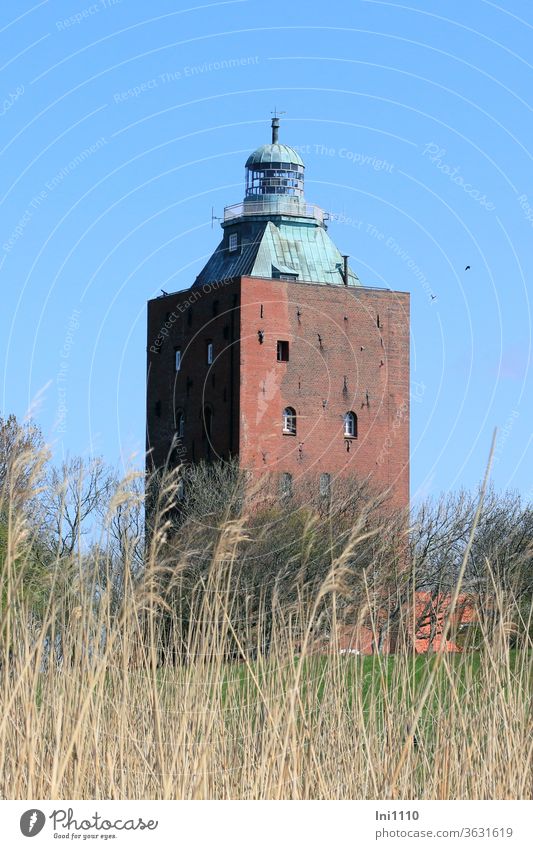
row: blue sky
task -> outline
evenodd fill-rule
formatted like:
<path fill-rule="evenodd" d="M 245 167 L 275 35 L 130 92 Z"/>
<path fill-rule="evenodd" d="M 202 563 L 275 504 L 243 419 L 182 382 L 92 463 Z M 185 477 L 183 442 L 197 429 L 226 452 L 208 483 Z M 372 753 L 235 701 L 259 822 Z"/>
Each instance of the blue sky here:
<path fill-rule="evenodd" d="M 533 10 L 526 0 L 451 2 L 337 2 L 333 4 L 247 0 L 216 3 L 114 0 L 18 0 L 1 5 L 2 64 L 0 98 L 1 201 L 0 275 L 1 412 L 23 416 L 30 407 L 59 456 L 100 454 L 113 464 L 143 463 L 146 300 L 159 293 L 188 287 L 219 240 L 219 228 L 211 228 L 211 213 L 243 198 L 244 161 L 251 150 L 268 140 L 271 109 L 284 110 L 280 139 L 301 149 L 306 165 L 306 198 L 334 214 L 329 232 L 363 282 L 412 292 L 412 496 L 477 484 L 485 464 L 493 428 L 500 427 L 493 476 L 497 488 L 517 488 L 532 498 L 531 281 L 533 277 L 533 162 L 531 149 L 533 69 L 528 60 L 533 32 Z"/>

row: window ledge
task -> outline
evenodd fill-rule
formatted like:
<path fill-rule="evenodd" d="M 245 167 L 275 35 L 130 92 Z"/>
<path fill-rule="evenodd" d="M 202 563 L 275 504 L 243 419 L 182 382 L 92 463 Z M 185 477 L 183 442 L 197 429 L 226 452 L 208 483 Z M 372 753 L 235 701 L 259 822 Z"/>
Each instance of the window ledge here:
<path fill-rule="evenodd" d="M 282 432 L 283 435 L 294 436 L 296 436 L 296 432 L 294 431 L 283 429 Z"/>

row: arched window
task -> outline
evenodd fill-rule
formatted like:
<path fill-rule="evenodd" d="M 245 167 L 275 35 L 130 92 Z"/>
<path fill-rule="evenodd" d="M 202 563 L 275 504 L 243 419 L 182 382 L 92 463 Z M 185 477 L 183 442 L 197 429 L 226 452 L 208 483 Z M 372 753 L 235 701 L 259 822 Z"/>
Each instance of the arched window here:
<path fill-rule="evenodd" d="M 292 493 L 292 475 L 287 472 L 282 472 L 280 479 L 280 494 L 282 498 L 287 498 L 291 497 Z"/>
<path fill-rule="evenodd" d="M 327 497 L 330 495 L 331 481 L 331 477 L 329 473 L 321 473 L 319 481 L 319 492 L 321 497 Z"/>
<path fill-rule="evenodd" d="M 283 411 L 283 433 L 296 435 L 296 411 L 291 407 L 286 407 Z"/>
<path fill-rule="evenodd" d="M 183 411 L 179 411 L 176 416 L 176 434 L 178 438 L 183 438 L 185 434 L 185 419 Z"/>
<path fill-rule="evenodd" d="M 349 410 L 344 417 L 344 436 L 347 438 L 357 438 L 357 417 L 355 413 Z"/>

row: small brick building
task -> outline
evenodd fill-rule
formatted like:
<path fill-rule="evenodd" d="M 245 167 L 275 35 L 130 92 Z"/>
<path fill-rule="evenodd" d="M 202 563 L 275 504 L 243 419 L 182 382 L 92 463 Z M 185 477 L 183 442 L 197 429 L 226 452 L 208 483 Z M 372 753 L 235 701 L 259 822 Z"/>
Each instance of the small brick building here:
<path fill-rule="evenodd" d="M 224 209 L 223 239 L 189 290 L 152 299 L 148 304 L 147 444 L 150 465 L 160 467 L 168 461 L 195 462 L 238 455 L 242 467 L 273 480 L 286 495 L 303 479 L 313 479 L 325 493 L 339 474 L 368 478 L 378 489 L 389 489 L 395 506 L 407 508 L 409 497 L 409 294 L 363 286 L 328 235 L 325 212 L 303 199 L 304 164 L 296 151 L 278 141 L 279 118 L 272 119 L 272 142 L 257 149 L 246 162 L 246 195 L 243 202 Z"/>

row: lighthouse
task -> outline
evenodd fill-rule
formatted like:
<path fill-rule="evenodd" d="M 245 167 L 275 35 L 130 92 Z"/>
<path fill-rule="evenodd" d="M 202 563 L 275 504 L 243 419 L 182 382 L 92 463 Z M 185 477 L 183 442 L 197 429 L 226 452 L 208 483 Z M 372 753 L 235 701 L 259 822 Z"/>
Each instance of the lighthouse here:
<path fill-rule="evenodd" d="M 159 468 L 172 461 L 185 464 L 239 457 L 239 464 L 253 476 L 268 479 L 285 499 L 304 483 L 326 494 L 340 477 L 352 476 L 369 481 L 376 489 L 387 491 L 394 506 L 406 509 L 409 499 L 409 293 L 363 284 L 328 233 L 328 215 L 306 198 L 305 165 L 296 149 L 280 141 L 280 117 L 271 120 L 271 139 L 248 155 L 245 165 L 244 198 L 224 209 L 221 241 L 188 289 L 148 301 L 147 376 L 147 444 L 149 468 Z"/>

